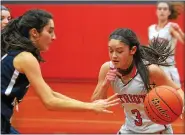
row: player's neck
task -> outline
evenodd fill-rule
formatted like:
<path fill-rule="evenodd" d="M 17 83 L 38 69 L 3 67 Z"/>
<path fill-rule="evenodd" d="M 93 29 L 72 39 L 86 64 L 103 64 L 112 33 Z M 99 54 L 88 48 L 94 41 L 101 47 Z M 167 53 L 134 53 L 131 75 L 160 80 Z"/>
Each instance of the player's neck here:
<path fill-rule="evenodd" d="M 126 76 L 130 74 L 132 71 L 134 67 L 134 61 L 133 59 L 128 68 L 124 69 L 118 68 L 118 72 L 121 74 L 123 75 L 121 76 Z"/>
<path fill-rule="evenodd" d="M 119 77 L 120 76 L 118 76 L 121 80 L 123 83 L 124 84 L 126 84 L 132 80 L 135 76 L 137 72 L 137 68 L 136 68 L 135 64 L 132 63 L 129 68 L 130 69 L 128 73 L 127 71 L 127 74 L 125 74 L 121 73 L 118 69 L 118 73 L 119 72 L 123 75 Z"/>
<path fill-rule="evenodd" d="M 162 20 L 158 21 L 158 23 L 157 28 L 160 29 L 165 27 L 168 22 L 168 20 Z"/>

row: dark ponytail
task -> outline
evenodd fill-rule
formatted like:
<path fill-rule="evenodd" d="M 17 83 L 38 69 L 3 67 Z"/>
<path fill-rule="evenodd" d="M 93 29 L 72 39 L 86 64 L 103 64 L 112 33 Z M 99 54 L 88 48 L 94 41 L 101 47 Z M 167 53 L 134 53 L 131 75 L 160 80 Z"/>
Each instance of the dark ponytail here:
<path fill-rule="evenodd" d="M 147 66 L 144 64 L 143 57 L 140 51 L 138 51 L 142 48 L 138 49 L 137 50 L 133 57 L 134 57 L 134 62 L 139 73 L 144 83 L 146 89 L 149 90 L 150 88 L 149 73 Z"/>
<path fill-rule="evenodd" d="M 166 62 L 166 59 L 170 56 L 174 55 L 172 50 L 170 41 L 168 41 L 168 40 L 156 37 L 157 38 L 153 38 L 153 39 L 149 45 L 150 46 L 140 46 L 140 50 L 142 58 L 143 59 L 144 59 L 150 63 L 150 64 L 154 64 L 164 66 L 171 66 L 173 63 Z"/>
<path fill-rule="evenodd" d="M 20 17 L 13 19 L 12 19 L 2 31 L 1 36 L 2 43 L 1 44 L 1 58 L 4 54 L 8 53 L 9 50 L 14 50 L 27 51 L 32 53 L 39 61 L 43 61 L 42 57 L 40 56 L 40 52 L 38 50 L 28 38 L 22 34 L 20 32 L 19 28 L 18 23 L 21 18 L 21 15 Z"/>

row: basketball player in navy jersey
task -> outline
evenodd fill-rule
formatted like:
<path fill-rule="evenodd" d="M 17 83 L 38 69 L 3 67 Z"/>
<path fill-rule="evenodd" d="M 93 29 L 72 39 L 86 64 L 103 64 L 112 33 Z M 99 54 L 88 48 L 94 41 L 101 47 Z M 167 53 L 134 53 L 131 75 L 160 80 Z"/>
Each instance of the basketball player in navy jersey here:
<path fill-rule="evenodd" d="M 90 103 L 86 102 L 82 102 L 68 97 L 59 93 L 53 91 L 46 83 L 43 78 L 41 74 L 39 63 L 43 61 L 39 51 L 44 51 L 48 50 L 50 43 L 55 39 L 54 26 L 52 15 L 46 11 L 37 9 L 38 10 L 30 10 L 25 13 L 21 16 L 9 22 L 7 26 L 1 31 L 1 133 L 9 134 L 19 133 L 11 127 L 10 119 L 13 113 L 13 107 L 17 107 L 15 108 L 18 109 L 18 104 L 21 100 L 29 87 L 29 83 L 33 87 L 39 97 L 47 109 L 54 110 L 61 110 L 65 109 L 76 110 L 87 110 L 91 111 L 109 113 L 113 112 L 107 109 L 107 108 L 118 104 L 118 99 L 114 99 L 116 96 L 116 94 L 105 100 Z"/>
<path fill-rule="evenodd" d="M 170 79 L 167 76 L 158 66 L 159 65 L 167 66 L 168 64 L 164 62 L 168 57 L 171 53 L 169 43 L 167 40 L 160 40 L 156 39 L 152 41 L 150 47 L 145 46 L 141 46 L 139 41 L 135 33 L 131 30 L 127 28 L 119 28 L 114 31 L 110 34 L 109 39 L 108 45 L 110 61 L 104 63 L 101 68 L 99 74 L 99 78 L 98 83 L 92 96 L 92 100 L 96 100 L 108 97 L 107 96 L 107 91 L 110 85 L 111 85 L 113 89 L 120 99 L 124 108 L 125 116 L 125 124 L 123 125 L 118 133 L 120 134 L 127 133 L 125 134 L 146 133 L 173 133 L 171 125 L 162 125 L 154 123 L 148 118 L 144 110 L 144 100 L 146 95 L 153 86 L 157 86 L 164 85 L 170 86 L 177 90 L 184 102 L 184 93 L 181 88 Z M 166 46 L 166 48 L 160 46 L 161 44 Z M 152 48 L 155 46 L 155 49 Z"/>
<path fill-rule="evenodd" d="M 157 4 L 157 8 L 156 15 L 157 13 L 158 23 L 156 24 L 151 24 L 153 25 L 149 26 L 148 31 L 149 41 L 153 40 L 154 37 L 163 38 L 170 41 L 171 47 L 172 45 L 171 49 L 173 49 L 173 53 L 174 55 L 176 51 L 174 50 L 176 49 L 177 41 L 179 41 L 183 44 L 184 44 L 185 36 L 182 30 L 177 23 L 173 23 L 169 21 L 172 20 L 177 19 L 178 15 L 180 14 L 180 10 L 177 10 L 183 5 L 179 5 L 182 3 L 170 2 L 165 1 L 163 2 L 158 2 Z M 165 72 L 174 82 L 180 86 L 181 86 L 179 74 L 175 64 L 175 57 L 173 54 L 171 57 L 170 55 L 166 61 L 167 62 L 172 65 L 168 67 L 161 66 L 161 67 Z"/>

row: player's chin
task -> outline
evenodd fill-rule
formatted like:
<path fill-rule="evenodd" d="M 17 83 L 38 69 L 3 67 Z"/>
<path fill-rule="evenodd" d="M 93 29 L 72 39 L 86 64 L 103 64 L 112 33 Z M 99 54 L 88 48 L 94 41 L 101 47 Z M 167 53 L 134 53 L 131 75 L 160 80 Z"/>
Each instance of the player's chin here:
<path fill-rule="evenodd" d="M 49 46 L 44 46 L 46 47 L 40 48 L 40 51 L 44 52 L 49 50 Z"/>
<path fill-rule="evenodd" d="M 120 68 L 121 67 L 120 64 L 116 63 L 118 64 L 114 64 L 115 68 Z"/>
<path fill-rule="evenodd" d="M 160 15 L 159 20 L 165 20 L 168 19 L 164 16 L 161 16 Z"/>

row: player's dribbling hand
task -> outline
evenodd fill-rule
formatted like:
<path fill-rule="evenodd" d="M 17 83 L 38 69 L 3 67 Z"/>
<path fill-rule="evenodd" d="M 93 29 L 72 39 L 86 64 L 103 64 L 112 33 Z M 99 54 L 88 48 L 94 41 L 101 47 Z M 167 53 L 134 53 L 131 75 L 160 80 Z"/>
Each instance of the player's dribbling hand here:
<path fill-rule="evenodd" d="M 117 98 L 118 99 L 114 99 L 116 98 L 118 94 L 117 93 L 113 95 L 106 99 L 95 100 L 92 104 L 93 104 L 93 110 L 96 112 L 112 113 L 113 113 L 113 111 L 107 110 L 107 108 L 118 105 L 120 102 L 121 101 Z"/>
<path fill-rule="evenodd" d="M 115 80 L 117 71 L 118 70 L 114 68 L 113 70 L 112 68 L 107 72 L 104 82 L 105 86 L 106 84 L 110 84 L 110 82 Z"/>

